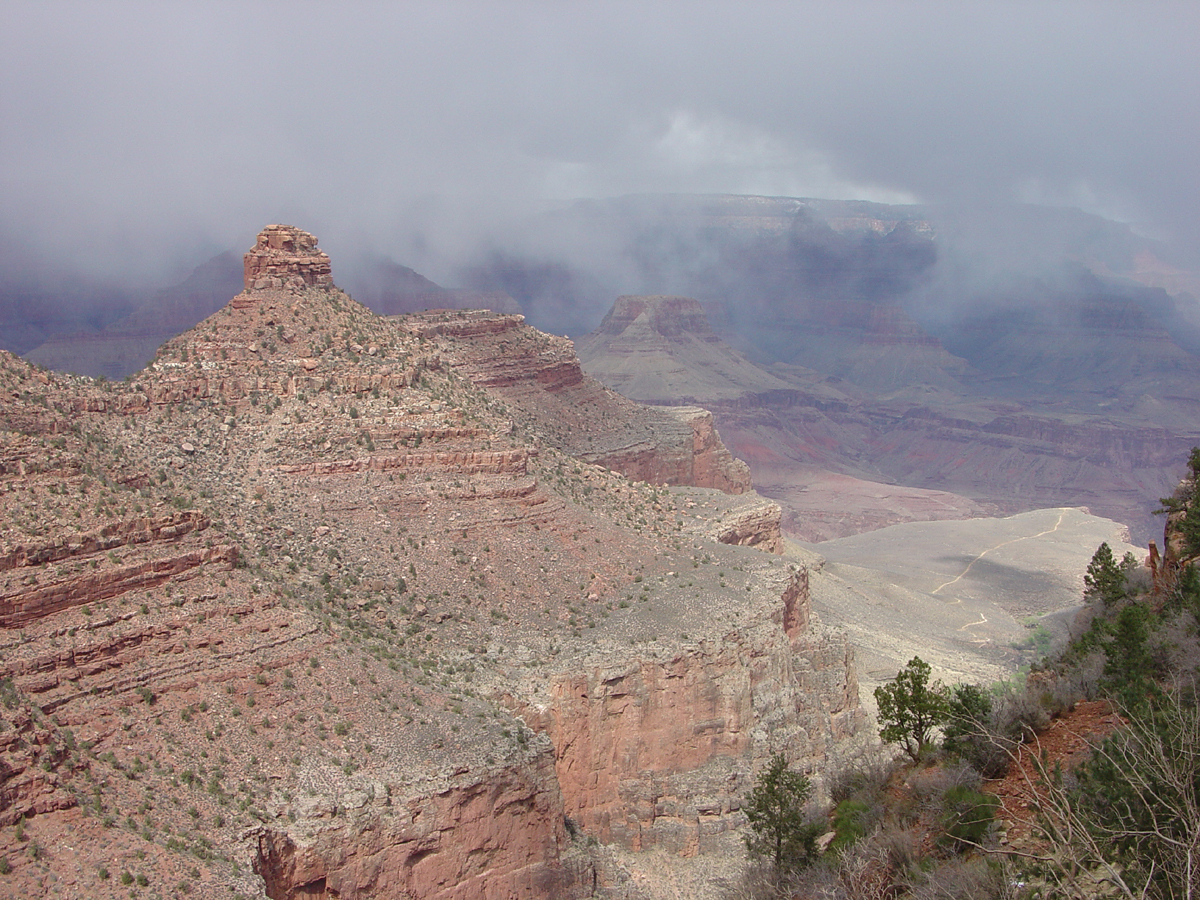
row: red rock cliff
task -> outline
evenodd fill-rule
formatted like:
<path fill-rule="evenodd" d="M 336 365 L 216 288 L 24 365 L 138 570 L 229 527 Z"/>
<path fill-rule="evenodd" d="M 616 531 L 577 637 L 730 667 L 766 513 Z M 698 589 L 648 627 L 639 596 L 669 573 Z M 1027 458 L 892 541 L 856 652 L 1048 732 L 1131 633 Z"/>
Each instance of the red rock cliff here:
<path fill-rule="evenodd" d="M 772 752 L 784 750 L 795 765 L 813 770 L 822 763 L 836 742 L 857 732 L 862 720 L 852 652 L 844 637 L 813 626 L 806 571 L 802 570 L 782 584 L 770 618 L 745 628 L 732 628 L 717 640 L 700 640 L 660 652 L 631 651 L 623 659 L 587 666 L 554 678 L 549 705 L 542 711 L 526 710 L 526 715 L 549 734 L 555 746 L 557 775 L 568 815 L 589 835 L 636 850 L 658 847 L 688 856 L 705 851 L 716 835 L 743 825 L 739 802 L 751 786 L 753 769 Z"/>

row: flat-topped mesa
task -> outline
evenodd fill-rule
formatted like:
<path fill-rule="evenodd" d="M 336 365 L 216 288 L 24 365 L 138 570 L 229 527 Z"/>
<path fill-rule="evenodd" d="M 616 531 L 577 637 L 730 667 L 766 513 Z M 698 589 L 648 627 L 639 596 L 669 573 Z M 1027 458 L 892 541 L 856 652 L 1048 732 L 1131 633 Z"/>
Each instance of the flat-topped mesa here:
<path fill-rule="evenodd" d="M 290 225 L 269 224 L 258 236 L 255 247 L 244 255 L 244 283 L 246 291 L 277 289 L 299 290 L 305 287 L 333 288 L 330 260 L 327 254 L 317 248 L 317 237 Z"/>
<path fill-rule="evenodd" d="M 656 296 L 624 295 L 618 297 L 613 307 L 603 320 L 597 331 L 606 334 L 622 334 L 636 323 L 665 337 L 674 337 L 686 332 L 695 334 L 703 339 L 717 339 L 713 333 L 704 310 L 700 303 L 692 298 L 680 296 Z"/>

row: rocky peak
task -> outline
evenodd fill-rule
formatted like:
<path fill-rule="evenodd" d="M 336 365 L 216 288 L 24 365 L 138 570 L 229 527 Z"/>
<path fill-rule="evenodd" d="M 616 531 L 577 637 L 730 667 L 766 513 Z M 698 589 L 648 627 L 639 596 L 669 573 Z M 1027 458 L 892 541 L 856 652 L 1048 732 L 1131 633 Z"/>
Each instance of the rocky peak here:
<path fill-rule="evenodd" d="M 651 296 L 625 295 L 617 298 L 616 302 L 599 327 L 598 332 L 608 334 L 622 334 L 632 326 L 654 332 L 665 337 L 675 337 L 688 333 L 707 337 L 713 334 L 705 313 L 700 303 L 691 297 L 675 296 Z"/>
<path fill-rule="evenodd" d="M 256 245 L 244 255 L 244 282 L 246 291 L 284 288 L 299 289 L 307 286 L 333 288 L 329 256 L 317 248 L 317 239 L 314 235 L 289 225 L 271 224 L 258 234 Z"/>

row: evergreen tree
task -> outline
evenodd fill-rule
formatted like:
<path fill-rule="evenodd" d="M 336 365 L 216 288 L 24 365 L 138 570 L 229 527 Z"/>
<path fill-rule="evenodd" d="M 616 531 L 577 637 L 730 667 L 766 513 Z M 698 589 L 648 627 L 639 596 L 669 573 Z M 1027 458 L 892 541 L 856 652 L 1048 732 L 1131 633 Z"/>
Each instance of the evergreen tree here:
<path fill-rule="evenodd" d="M 1111 638 L 1105 645 L 1106 658 L 1103 682 L 1104 687 L 1115 695 L 1125 708 L 1133 709 L 1156 699 L 1159 692 L 1154 680 L 1158 668 L 1149 648 L 1149 638 L 1153 620 L 1152 612 L 1142 603 L 1132 603 L 1122 609 L 1111 626 Z"/>
<path fill-rule="evenodd" d="M 948 692 L 940 682 L 929 683 L 931 667 L 918 657 L 914 657 L 891 683 L 877 687 L 874 692 L 878 704 L 882 739 L 889 743 L 901 743 L 905 751 L 914 761 L 918 761 L 931 739 L 935 729 L 946 722 L 949 712 Z"/>
<path fill-rule="evenodd" d="M 1104 542 L 1099 547 L 1091 559 L 1084 576 L 1085 596 L 1090 599 L 1101 599 L 1106 607 L 1123 598 L 1126 592 L 1127 573 L 1116 560 L 1108 543 Z"/>
<path fill-rule="evenodd" d="M 753 790 L 743 806 L 752 834 L 746 837 L 747 849 L 752 856 L 771 858 L 777 873 L 806 865 L 816 856 L 816 840 L 821 830 L 821 824 L 808 822 L 804 814 L 804 807 L 812 790 L 808 777 L 789 769 L 785 755 L 777 752 L 756 780 Z"/>

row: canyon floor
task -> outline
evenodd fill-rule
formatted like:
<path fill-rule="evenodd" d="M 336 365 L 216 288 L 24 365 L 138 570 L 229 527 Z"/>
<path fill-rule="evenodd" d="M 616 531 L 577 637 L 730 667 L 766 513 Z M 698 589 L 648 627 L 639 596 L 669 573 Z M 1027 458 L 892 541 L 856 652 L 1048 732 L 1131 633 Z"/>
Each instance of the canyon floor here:
<path fill-rule="evenodd" d="M 895 675 L 913 655 L 920 655 L 944 681 L 986 684 L 1014 677 L 1022 666 L 1035 661 L 1063 637 L 1083 594 L 1083 572 L 1099 544 L 1107 541 L 1118 557 L 1130 551 L 1141 561 L 1146 551 L 1128 543 L 1128 531 L 1122 524 L 1092 515 L 1080 507 L 1037 510 L 1006 517 L 904 523 L 849 537 L 813 544 L 787 543 L 786 556 L 810 567 L 814 606 L 825 621 L 847 632 L 855 646 L 863 704 L 873 709 L 872 688 Z"/>

